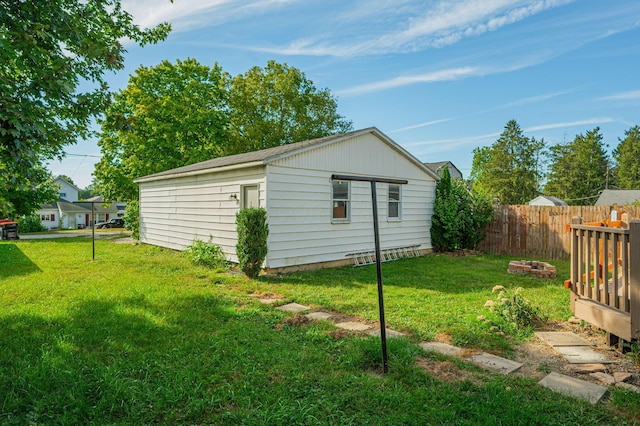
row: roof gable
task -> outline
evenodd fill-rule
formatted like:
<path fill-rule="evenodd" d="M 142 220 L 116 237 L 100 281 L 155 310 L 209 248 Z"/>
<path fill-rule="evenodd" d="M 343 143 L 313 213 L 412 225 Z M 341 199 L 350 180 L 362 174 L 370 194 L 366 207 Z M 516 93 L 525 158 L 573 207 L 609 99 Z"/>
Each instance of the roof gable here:
<path fill-rule="evenodd" d="M 267 164 L 286 157 L 345 140 L 363 134 L 372 133 L 398 153 L 405 157 L 426 173 L 438 181 L 438 176 L 431 170 L 383 133 L 374 127 L 364 129 L 305 141 L 252 152 L 222 157 L 169 170 L 135 179 L 136 183 L 197 174 L 214 172 L 218 169 L 226 169 L 230 167 L 247 167 Z"/>

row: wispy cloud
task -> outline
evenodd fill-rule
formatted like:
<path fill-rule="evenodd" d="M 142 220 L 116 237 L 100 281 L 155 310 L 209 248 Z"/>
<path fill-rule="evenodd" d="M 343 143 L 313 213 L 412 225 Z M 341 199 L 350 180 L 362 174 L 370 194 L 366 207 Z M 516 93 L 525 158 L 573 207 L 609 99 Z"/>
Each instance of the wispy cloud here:
<path fill-rule="evenodd" d="M 461 68 L 447 69 L 428 73 L 397 77 L 390 79 L 361 85 L 337 91 L 336 94 L 341 95 L 356 95 L 373 92 L 410 85 L 418 83 L 427 83 L 456 80 L 474 75 L 482 75 L 481 71 L 472 67 L 463 67 Z"/>
<path fill-rule="evenodd" d="M 529 127 L 522 130 L 527 133 L 536 131 L 553 129 L 571 127 L 581 126 L 588 125 L 596 125 L 606 123 L 615 122 L 616 120 L 612 118 L 608 117 L 599 117 L 590 119 L 567 122 L 552 123 Z"/>
<path fill-rule="evenodd" d="M 385 132 L 388 134 L 391 134 L 406 131 L 415 129 L 429 126 L 441 123 L 450 121 L 456 119 L 452 117 L 453 118 L 448 118 L 440 119 L 422 123 L 417 124 L 401 128 Z"/>
<path fill-rule="evenodd" d="M 623 92 L 607 96 L 599 98 L 598 100 L 602 101 L 617 100 L 636 100 L 640 99 L 640 90 L 633 90 L 635 91 L 631 91 Z"/>
<path fill-rule="evenodd" d="M 230 21 L 239 19 L 248 15 L 256 15 L 271 12 L 300 0 L 262 0 L 249 2 L 241 0 L 195 0 L 183 1 L 177 0 L 172 3 L 167 0 L 123 0 L 123 8 L 133 15 L 135 23 L 143 27 L 151 27 L 163 22 L 170 22 L 175 32 L 187 31 L 208 26 L 214 26 Z"/>

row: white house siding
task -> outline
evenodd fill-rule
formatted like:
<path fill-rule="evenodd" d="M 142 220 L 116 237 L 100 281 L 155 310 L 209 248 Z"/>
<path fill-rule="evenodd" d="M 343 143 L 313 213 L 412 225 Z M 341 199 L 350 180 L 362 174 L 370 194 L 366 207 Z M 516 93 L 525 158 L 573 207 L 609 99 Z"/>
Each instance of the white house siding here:
<path fill-rule="evenodd" d="M 351 214 L 349 223 L 331 224 L 331 174 L 343 174 L 408 179 L 408 185 L 402 185 L 401 221 L 387 221 L 387 184 L 377 184 L 381 244 L 382 248 L 412 245 L 419 245 L 421 249 L 431 248 L 430 227 L 435 191 L 435 181 L 416 165 L 371 134 L 367 134 L 352 139 L 283 158 L 267 165 L 267 213 L 270 230 L 269 247 L 266 264 L 269 269 L 345 259 L 345 255 L 356 252 L 374 250 L 370 183 L 351 181 Z"/>
<path fill-rule="evenodd" d="M 219 244 L 229 260 L 236 262 L 235 246 L 237 239 L 235 223 L 235 216 L 240 208 L 241 188 L 245 185 L 259 185 L 260 206 L 265 206 L 265 178 L 264 167 L 255 167 L 250 169 L 244 169 L 182 177 L 140 183 L 140 240 L 145 243 L 181 250 L 187 247 L 195 240 L 208 241 L 211 235 L 215 244 Z M 237 195 L 237 201 L 230 196 Z"/>

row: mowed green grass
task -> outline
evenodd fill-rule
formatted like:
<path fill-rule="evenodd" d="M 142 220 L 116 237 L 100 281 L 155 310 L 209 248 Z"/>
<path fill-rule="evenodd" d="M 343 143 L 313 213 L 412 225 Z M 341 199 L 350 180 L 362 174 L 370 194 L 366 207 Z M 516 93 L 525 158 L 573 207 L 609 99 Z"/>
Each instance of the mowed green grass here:
<path fill-rule="evenodd" d="M 0 424 L 338 424 L 619 424 L 637 415 L 638 397 L 615 391 L 610 404 L 595 406 L 550 392 L 528 379 L 488 374 L 468 364 L 451 360 L 472 379 L 444 382 L 417 364 L 446 358 L 421 352 L 415 342 L 445 332 L 460 344 L 507 353 L 511 342 L 493 334 L 476 316 L 489 313 L 483 306 L 494 284 L 525 287 L 525 295 L 555 320 L 568 317 L 568 296 L 560 284 L 568 265 L 558 264 L 562 277 L 549 281 L 506 274 L 508 258 L 491 256 L 456 258 L 438 255 L 383 264 L 387 322 L 391 327 L 411 333 L 408 339 L 389 339 L 390 373 L 380 374 L 380 340 L 361 337 L 334 338 L 330 323 L 287 325 L 284 320 L 291 316 L 255 301 L 255 295 L 278 294 L 289 300 L 376 321 L 378 312 L 375 267 L 336 269 L 249 280 L 240 275 L 218 273 L 190 265 L 179 253 L 148 246 L 96 241 L 96 261 L 91 261 L 91 240 L 73 239 L 0 242 Z"/>

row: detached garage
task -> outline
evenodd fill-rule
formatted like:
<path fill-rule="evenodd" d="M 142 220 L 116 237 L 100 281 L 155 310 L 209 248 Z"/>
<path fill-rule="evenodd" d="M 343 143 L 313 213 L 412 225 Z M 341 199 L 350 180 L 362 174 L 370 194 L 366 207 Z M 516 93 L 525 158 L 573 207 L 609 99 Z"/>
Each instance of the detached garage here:
<path fill-rule="evenodd" d="M 211 241 L 221 246 L 229 260 L 236 262 L 235 246 L 236 240 L 235 214 L 243 207 L 265 207 L 269 229 L 268 252 L 264 267 L 273 270 L 354 263 L 353 254 L 374 251 L 370 183 L 332 179 L 332 175 L 353 175 L 407 180 L 407 184 L 401 185 L 377 183 L 381 249 L 400 249 L 408 247 L 421 252 L 431 250 L 430 229 L 437 175 L 375 127 L 361 130 L 248 153 L 219 158 L 143 177 L 136 180 L 140 189 L 140 240 L 144 243 L 182 250 L 196 240 Z"/>

